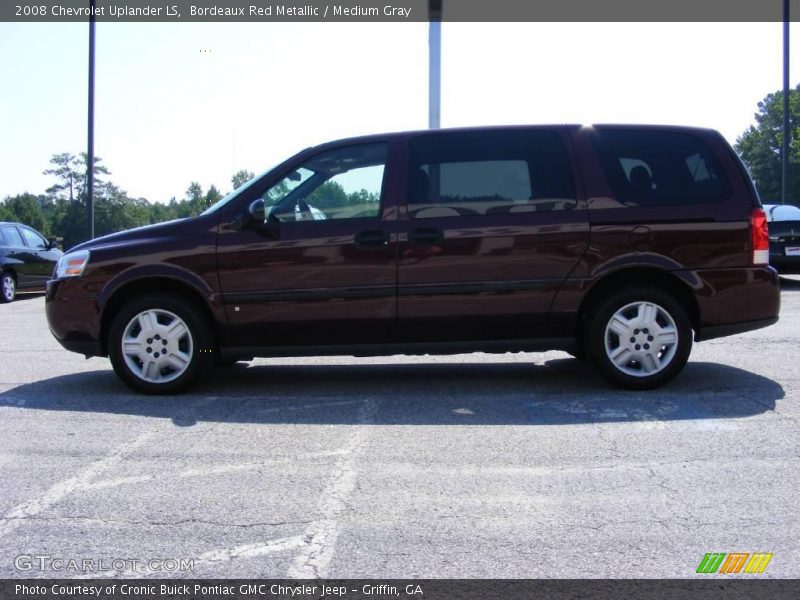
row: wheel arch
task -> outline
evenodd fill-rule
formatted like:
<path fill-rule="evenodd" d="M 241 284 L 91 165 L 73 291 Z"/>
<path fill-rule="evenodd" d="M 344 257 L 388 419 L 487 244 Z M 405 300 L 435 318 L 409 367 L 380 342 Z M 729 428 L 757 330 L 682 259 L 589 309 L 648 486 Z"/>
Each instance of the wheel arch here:
<path fill-rule="evenodd" d="M 631 267 L 615 271 L 604 276 L 593 284 L 584 296 L 580 304 L 578 312 L 578 337 L 582 337 L 588 317 L 601 298 L 612 292 L 631 285 L 655 287 L 669 293 L 684 307 L 692 327 L 696 331 L 699 325 L 699 307 L 689 282 L 672 272 L 653 267 Z"/>
<path fill-rule="evenodd" d="M 126 282 L 120 285 L 113 290 L 103 304 L 101 313 L 100 332 L 100 339 L 104 353 L 108 354 L 108 336 L 112 321 L 120 308 L 131 299 L 139 295 L 151 293 L 173 293 L 183 298 L 198 308 L 206 321 L 216 344 L 218 337 L 216 323 L 212 309 L 206 296 L 194 286 L 184 281 L 166 276 L 144 276 Z"/>

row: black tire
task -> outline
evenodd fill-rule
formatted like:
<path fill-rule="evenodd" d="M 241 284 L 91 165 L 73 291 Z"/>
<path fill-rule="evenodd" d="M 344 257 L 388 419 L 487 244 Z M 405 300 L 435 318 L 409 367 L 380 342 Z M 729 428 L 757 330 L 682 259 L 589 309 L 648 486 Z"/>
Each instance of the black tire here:
<path fill-rule="evenodd" d="M 0 302 L 5 303 L 13 302 L 16 297 L 16 280 L 12 272 L 7 271 L 3 271 L 0 277 Z"/>
<path fill-rule="evenodd" d="M 692 348 L 692 328 L 685 309 L 671 294 L 658 288 L 647 286 L 634 286 L 608 295 L 601 300 L 594 311 L 588 316 L 585 340 L 587 355 L 607 380 L 617 386 L 628 389 L 641 390 L 659 387 L 674 378 L 685 366 Z M 607 331 L 611 320 L 621 310 L 620 316 L 631 318 L 631 331 L 622 327 L 623 320 L 615 321 L 616 329 L 630 333 L 623 338 L 612 329 Z M 653 332 L 647 327 L 640 329 L 640 306 L 654 307 L 647 309 L 656 325 Z M 678 340 L 658 347 L 656 336 L 669 340 L 674 329 Z M 620 365 L 614 363 L 610 355 L 616 355 Z"/>
<path fill-rule="evenodd" d="M 212 367 L 214 354 L 212 329 L 200 307 L 176 293 L 153 293 L 133 300 L 123 306 L 114 317 L 109 329 L 108 340 L 109 357 L 116 373 L 124 383 L 134 390 L 146 394 L 175 394 L 186 390 Z M 151 351 L 158 355 L 158 361 L 167 361 L 178 353 L 183 364 L 179 370 L 170 365 L 160 368 L 154 359 L 152 370 L 147 370 L 139 357 L 128 353 L 127 359 L 122 349 L 122 341 L 128 329 L 128 339 L 132 339 L 132 333 L 145 331 L 140 324 L 134 323 L 134 318 L 148 311 L 153 311 L 156 316 L 156 334 L 143 341 L 142 346 L 148 345 L 144 354 L 149 362 Z M 176 326 L 179 322 L 172 317 L 179 319 L 186 328 L 179 339 L 170 339 L 164 328 Z M 147 380 L 142 377 L 152 372 L 157 380 Z"/>

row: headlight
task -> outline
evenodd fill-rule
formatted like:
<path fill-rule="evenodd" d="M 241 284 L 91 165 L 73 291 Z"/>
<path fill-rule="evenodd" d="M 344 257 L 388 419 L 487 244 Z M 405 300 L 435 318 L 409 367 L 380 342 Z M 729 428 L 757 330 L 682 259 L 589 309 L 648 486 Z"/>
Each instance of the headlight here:
<path fill-rule="evenodd" d="M 87 250 L 64 254 L 60 259 L 57 265 L 55 274 L 57 279 L 75 277 L 81 276 L 90 258 L 90 252 Z"/>

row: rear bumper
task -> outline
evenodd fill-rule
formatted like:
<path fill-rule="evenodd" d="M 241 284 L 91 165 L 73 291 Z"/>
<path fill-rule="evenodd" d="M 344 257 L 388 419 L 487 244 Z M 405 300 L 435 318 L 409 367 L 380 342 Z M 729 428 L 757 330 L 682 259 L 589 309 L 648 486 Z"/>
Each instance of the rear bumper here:
<path fill-rule="evenodd" d="M 778 322 L 779 316 L 769 318 L 710 327 L 708 327 L 698 330 L 694 339 L 698 342 L 726 336 L 733 335 L 770 326 Z"/>
<path fill-rule="evenodd" d="M 690 272 L 693 277 L 698 310 L 695 340 L 701 341 L 761 328 L 774 324 L 778 320 L 780 308 L 780 289 L 778 273 L 771 267 L 751 267 L 751 268 L 703 270 Z"/>
<path fill-rule="evenodd" d="M 770 256 L 770 265 L 774 267 L 779 273 L 786 274 L 800 274 L 800 256 L 771 255 Z"/>

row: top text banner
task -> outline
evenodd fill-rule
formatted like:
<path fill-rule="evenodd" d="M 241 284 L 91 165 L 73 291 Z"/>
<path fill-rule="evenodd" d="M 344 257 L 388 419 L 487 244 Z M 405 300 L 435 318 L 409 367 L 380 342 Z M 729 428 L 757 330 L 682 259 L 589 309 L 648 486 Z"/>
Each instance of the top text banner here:
<path fill-rule="evenodd" d="M 73 22 L 88 21 L 92 15 L 98 22 L 422 22 L 432 19 L 453 22 L 648 22 L 660 21 L 681 22 L 720 22 L 783 21 L 783 0 L 395 0 L 372 1 L 322 0 L 289 1 L 271 0 L 117 0 L 97 0 L 92 8 L 89 0 L 1 0 L 0 5 L 0 22 Z M 790 20 L 800 21 L 800 0 L 790 0 Z"/>

